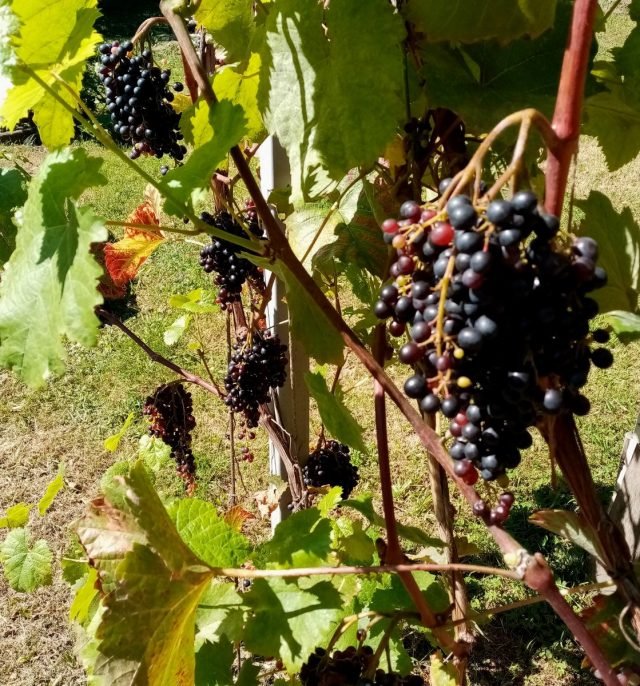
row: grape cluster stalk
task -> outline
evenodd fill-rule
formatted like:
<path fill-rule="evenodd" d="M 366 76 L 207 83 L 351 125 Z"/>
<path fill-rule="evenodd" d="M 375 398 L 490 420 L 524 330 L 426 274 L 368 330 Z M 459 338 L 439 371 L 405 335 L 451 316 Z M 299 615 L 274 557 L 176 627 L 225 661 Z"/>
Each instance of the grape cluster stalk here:
<path fill-rule="evenodd" d="M 286 380 L 287 346 L 280 343 L 278 336 L 265 333 L 254 332 L 251 341 L 242 340 L 235 344 L 224 382 L 227 393 L 225 403 L 236 413 L 243 413 L 247 428 L 252 428 L 258 426 L 260 405 L 269 402 L 271 390 L 282 386 Z"/>
<path fill-rule="evenodd" d="M 142 155 L 154 155 L 160 159 L 166 154 L 178 162 L 182 161 L 187 152 L 186 146 L 181 143 L 183 136 L 179 129 L 180 115 L 171 105 L 174 95 L 170 87 L 171 73 L 169 69 L 162 70 L 154 65 L 151 50 L 145 50 L 139 55 L 133 55 L 133 44 L 130 40 L 123 43 L 115 41 L 100 45 L 101 62 L 100 77 L 105 90 L 106 104 L 113 126 L 113 131 L 122 141 L 132 144 L 130 159 L 136 159 Z M 175 92 L 184 90 L 183 83 L 177 82 L 172 85 Z M 160 171 L 165 174 L 169 167 L 163 166 Z"/>
<path fill-rule="evenodd" d="M 171 456 L 176 462 L 178 475 L 184 480 L 187 492 L 190 496 L 195 489 L 196 483 L 195 479 L 196 467 L 194 458 L 191 448 L 191 433 L 197 424 L 193 414 L 192 395 L 186 391 L 183 385 L 173 383 L 158 387 L 152 395 L 148 396 L 144 404 L 143 413 L 149 422 L 149 433 L 160 439 L 171 448 Z"/>
<path fill-rule="evenodd" d="M 215 272 L 215 284 L 219 287 L 217 301 L 222 310 L 226 310 L 231 303 L 240 301 L 243 284 L 247 281 L 257 293 L 265 293 L 265 283 L 262 270 L 240 254 L 240 248 L 232 243 L 223 239 L 212 237 L 211 242 L 201 249 L 200 256 L 200 264 L 206 273 Z M 200 216 L 202 221 L 234 236 L 246 238 L 250 234 L 262 239 L 263 234 L 258 222 L 255 210 L 248 210 L 246 218 L 246 231 L 227 211 L 221 211 L 214 215 L 204 211 Z"/>
<path fill-rule="evenodd" d="M 303 686 L 424 686 L 424 679 L 418 675 L 403 676 L 394 672 L 386 672 L 380 668 L 376 669 L 372 677 L 367 676 L 374 658 L 374 651 L 369 645 L 363 645 L 359 647 L 350 646 L 342 650 L 336 650 L 331 655 L 322 648 L 317 648 L 309 657 L 300 672 L 300 680 Z"/>
<path fill-rule="evenodd" d="M 332 487 L 342 487 L 342 498 L 347 499 L 360 480 L 357 467 L 351 463 L 349 447 L 334 440 L 330 440 L 309 454 L 302 471 L 305 485 L 317 488 L 328 485 Z"/>
<path fill-rule="evenodd" d="M 608 332 L 600 328 L 590 333 L 590 321 L 598 312 L 598 304 L 589 294 L 607 283 L 606 271 L 597 265 L 598 247 L 596 240 L 585 236 L 574 238 L 559 236 L 559 220 L 539 209 L 537 197 L 530 191 L 519 191 L 510 200 L 500 199 L 475 203 L 466 195 L 453 195 L 442 210 L 435 204 L 402 203 L 399 219 L 389 218 L 381 224 L 385 241 L 396 249 L 396 260 L 391 269 L 392 282 L 383 287 L 374 309 L 380 319 L 390 319 L 389 332 L 398 338 L 408 332 L 408 341 L 397 351 L 400 361 L 413 367 L 413 374 L 405 381 L 404 390 L 428 415 L 440 411 L 448 420 L 449 453 L 455 462 L 455 473 L 469 485 L 481 478 L 487 481 L 501 480 L 506 471 L 520 465 L 521 451 L 533 444 L 529 431 L 543 416 L 561 413 L 588 414 L 591 405 L 583 392 L 591 366 L 605 368 L 613 364 L 610 350 L 594 345 L 608 342 Z M 512 494 L 503 494 L 494 508 L 478 504 L 476 513 L 497 524 L 506 520 L 513 502 Z M 445 193 L 451 180 L 442 182 L 440 192 Z"/>

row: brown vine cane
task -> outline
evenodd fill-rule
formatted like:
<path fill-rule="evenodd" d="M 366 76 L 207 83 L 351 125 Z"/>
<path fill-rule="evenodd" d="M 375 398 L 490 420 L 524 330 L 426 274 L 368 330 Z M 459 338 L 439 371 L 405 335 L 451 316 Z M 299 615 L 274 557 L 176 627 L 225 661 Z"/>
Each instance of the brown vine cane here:
<path fill-rule="evenodd" d="M 348 346 L 407 418 L 425 448 L 430 451 L 447 472 L 471 505 L 480 498 L 473 488 L 463 483 L 453 472 L 451 463 L 440 442 L 437 434 L 423 422 L 419 414 L 336 311 L 293 252 L 284 234 L 272 215 L 265 199 L 240 149 L 236 145 L 230 153 L 253 201 L 266 230 L 273 255 L 287 267 L 291 275 L 320 309 Z M 531 556 L 501 527 L 487 524 L 488 529 L 508 559 L 518 568 L 525 583 L 542 594 L 578 640 L 607 686 L 618 686 L 616 675 L 584 624 L 562 597 L 553 579 L 552 574 L 541 555 Z M 170 3 L 164 0 L 160 7 L 170 24 L 189 65 L 195 76 L 204 99 L 211 105 L 216 102 L 216 97 L 194 50 L 182 19 L 174 13 Z"/>

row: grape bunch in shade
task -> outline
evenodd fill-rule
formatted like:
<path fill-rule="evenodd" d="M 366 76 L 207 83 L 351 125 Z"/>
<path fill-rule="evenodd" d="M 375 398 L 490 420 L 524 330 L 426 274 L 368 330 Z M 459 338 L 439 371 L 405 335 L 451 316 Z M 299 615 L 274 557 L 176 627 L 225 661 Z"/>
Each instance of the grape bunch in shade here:
<path fill-rule="evenodd" d="M 240 301 L 243 284 L 248 281 L 252 288 L 259 293 L 263 293 L 265 289 L 265 284 L 262 270 L 240 254 L 242 249 L 230 242 L 213 236 L 210 243 L 203 248 L 200 253 L 200 264 L 206 273 L 215 272 L 215 284 L 219 287 L 217 301 L 224 311 L 231 303 Z M 228 212 L 223 211 L 214 215 L 204 212 L 200 215 L 201 220 L 208 224 L 237 237 L 248 238 L 248 232 L 259 238 L 263 235 L 256 217 L 249 215 L 246 232 L 242 227 Z"/>
<path fill-rule="evenodd" d="M 196 467 L 194 458 L 191 448 L 191 433 L 197 424 L 192 413 L 193 408 L 191 394 L 187 392 L 182 384 L 173 383 L 158 387 L 153 394 L 147 397 L 142 412 L 149 422 L 149 433 L 160 439 L 171 447 L 171 456 L 176 462 L 178 475 L 184 480 L 187 493 L 192 494 L 196 486 L 195 477 Z"/>
<path fill-rule="evenodd" d="M 342 650 L 337 650 L 330 654 L 322 648 L 317 648 L 309 657 L 300 670 L 300 681 L 303 686 L 424 686 L 424 679 L 418 675 L 402 676 L 394 672 L 386 672 L 378 667 L 371 675 L 371 665 L 374 658 L 374 650 L 369 645 L 363 645 L 359 647 L 350 646 Z"/>
<path fill-rule="evenodd" d="M 101 62 L 100 77 L 105 90 L 107 108 L 112 124 L 113 131 L 119 139 L 132 145 L 130 156 L 134 160 L 143 155 L 154 155 L 158 158 L 168 155 L 178 162 L 182 161 L 188 150 L 182 142 L 183 136 L 179 129 L 180 114 L 175 111 L 171 104 L 175 97 L 170 87 L 171 73 L 168 69 L 162 70 L 153 64 L 152 53 L 147 49 L 139 55 L 134 55 L 132 41 L 115 42 L 100 45 Z M 183 83 L 177 82 L 173 84 L 173 91 L 179 92 L 184 89 Z M 164 175 L 169 169 L 164 165 L 161 170 Z"/>
<path fill-rule="evenodd" d="M 342 497 L 347 499 L 360 480 L 357 467 L 351 463 L 349 447 L 334 440 L 330 440 L 310 454 L 302 470 L 303 478 L 305 485 L 317 488 L 327 485 L 334 487 L 342 487 Z"/>
<path fill-rule="evenodd" d="M 529 430 L 542 416 L 563 413 L 586 415 L 591 407 L 583 391 L 591 366 L 605 368 L 613 364 L 610 350 L 595 345 L 608 342 L 607 331 L 599 329 L 590 334 L 590 321 L 599 310 L 590 293 L 606 284 L 606 271 L 597 265 L 598 247 L 595 239 L 560 237 L 558 218 L 542 212 L 532 191 L 519 191 L 509 200 L 478 201 L 475 205 L 467 195 L 453 195 L 443 207 L 406 201 L 400 208 L 400 219 L 386 219 L 382 225 L 385 241 L 396 249 L 397 258 L 390 271 L 394 280 L 382 288 L 374 313 L 381 319 L 390 319 L 389 330 L 394 337 L 408 333 L 408 340 L 398 351 L 400 361 L 414 368 L 404 385 L 405 394 L 418 401 L 423 413 L 441 412 L 449 421 L 449 453 L 455 462 L 455 473 L 470 485 L 480 477 L 491 482 L 519 464 L 522 451 L 533 443 Z M 509 508 L 503 503 L 486 514 L 495 524 L 505 520 Z M 445 193 L 451 180 L 444 181 L 439 191 Z"/>
<path fill-rule="evenodd" d="M 243 340 L 235 344 L 224 382 L 227 393 L 225 402 L 234 413 L 243 413 L 247 427 L 252 428 L 258 426 L 260 405 L 269 402 L 271 390 L 282 386 L 286 380 L 287 346 L 282 344 L 277 336 L 254 332 L 251 341 Z"/>

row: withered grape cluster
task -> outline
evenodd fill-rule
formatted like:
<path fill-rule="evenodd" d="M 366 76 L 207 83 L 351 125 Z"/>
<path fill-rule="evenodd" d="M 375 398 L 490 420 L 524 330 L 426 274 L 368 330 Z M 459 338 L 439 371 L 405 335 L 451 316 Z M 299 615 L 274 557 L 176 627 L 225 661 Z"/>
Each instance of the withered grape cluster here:
<path fill-rule="evenodd" d="M 340 486 L 342 490 L 342 497 L 347 499 L 360 480 L 357 467 L 351 463 L 349 447 L 334 440 L 330 440 L 310 454 L 303 468 L 303 477 L 305 485 L 318 488 L 327 485 L 333 487 Z"/>
<path fill-rule="evenodd" d="M 374 313 L 381 319 L 391 318 L 388 329 L 394 337 L 409 333 L 409 341 L 399 349 L 399 359 L 415 369 L 404 385 L 406 395 L 417 400 L 424 413 L 440 412 L 449 419 L 450 455 L 455 461 L 455 473 L 470 485 L 479 478 L 492 481 L 520 463 L 522 451 L 533 443 L 528 431 L 542 415 L 566 412 L 584 416 L 591 407 L 583 392 L 591 365 L 606 369 L 613 361 L 609 349 L 591 346 L 609 340 L 605 329 L 590 333 L 589 321 L 598 313 L 598 305 L 588 294 L 606 283 L 606 272 L 597 264 L 598 244 L 591 238 L 564 239 L 558 236 L 559 219 L 540 210 L 535 194 L 521 190 L 510 199 L 474 203 L 465 195 L 453 195 L 444 208 L 407 201 L 400 207 L 400 219 L 387 219 L 382 224 L 385 240 L 395 248 L 398 256 L 390 271 L 394 281 L 382 288 Z M 494 522 L 505 521 L 509 507 L 490 513 Z M 449 180 L 440 189 L 445 193 Z"/>
<path fill-rule="evenodd" d="M 212 242 L 201 249 L 200 264 L 207 273 L 215 272 L 215 283 L 219 288 L 217 301 L 225 311 L 230 303 L 240 301 L 243 284 L 248 281 L 254 289 L 260 293 L 264 292 L 265 288 L 264 276 L 261 269 L 239 254 L 241 250 L 237 245 L 216 237 L 212 237 Z M 228 212 L 223 211 L 213 215 L 203 211 L 200 217 L 202 221 L 234 236 L 246 238 L 247 234 L 242 227 Z M 254 210 L 247 217 L 247 231 L 261 239 L 262 235 Z"/>
<path fill-rule="evenodd" d="M 270 390 L 282 386 L 286 380 L 287 346 L 282 344 L 277 336 L 254 332 L 251 342 L 244 340 L 235 344 L 224 382 L 227 393 L 225 403 L 235 412 L 244 414 L 246 425 L 250 428 L 257 427 L 259 419 L 259 406 L 270 400 Z"/>
<path fill-rule="evenodd" d="M 133 55 L 133 45 L 131 41 L 115 42 L 100 45 L 101 62 L 100 77 L 105 88 L 106 104 L 113 126 L 113 131 L 122 140 L 133 145 L 129 156 L 134 160 L 143 155 L 154 155 L 158 158 L 168 155 L 178 162 L 183 160 L 188 148 L 181 143 L 183 136 L 179 129 L 180 114 L 175 111 L 171 104 L 175 97 L 169 87 L 171 71 L 154 66 L 151 51 L 146 49 L 141 55 Z M 177 81 L 172 87 L 177 93 L 185 87 Z M 168 167 L 162 167 L 163 174 L 168 171 Z"/>
<path fill-rule="evenodd" d="M 380 668 L 376 669 L 372 677 L 367 677 L 374 655 L 374 651 L 370 646 L 364 645 L 359 648 L 350 646 L 343 650 L 338 650 L 329 655 L 323 648 L 316 648 L 302 667 L 300 673 L 300 680 L 303 686 L 424 686 L 424 679 L 418 675 L 402 676 L 393 672 L 386 672 Z"/>
<path fill-rule="evenodd" d="M 188 493 L 192 493 L 195 488 L 195 473 L 196 469 L 194 457 L 191 448 L 191 433 L 197 424 L 192 413 L 193 408 L 191 394 L 187 392 L 182 384 L 171 383 L 157 388 L 152 395 L 148 396 L 143 407 L 143 413 L 149 422 L 149 433 L 158 438 L 171 447 L 171 457 L 176 461 L 178 474 L 184 481 Z"/>

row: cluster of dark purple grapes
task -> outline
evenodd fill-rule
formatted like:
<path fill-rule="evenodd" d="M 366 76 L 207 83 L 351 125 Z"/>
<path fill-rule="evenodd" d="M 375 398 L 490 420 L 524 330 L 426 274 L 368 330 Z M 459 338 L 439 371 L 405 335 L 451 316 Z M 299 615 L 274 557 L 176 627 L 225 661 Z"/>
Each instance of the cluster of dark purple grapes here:
<path fill-rule="evenodd" d="M 251 344 L 241 341 L 234 345 L 234 349 L 224 382 L 227 393 L 225 403 L 236 413 L 243 413 L 248 427 L 252 428 L 258 426 L 259 416 L 259 405 L 269 402 L 270 390 L 282 386 L 286 378 L 287 346 L 282 344 L 277 336 L 254 332 Z"/>
<path fill-rule="evenodd" d="M 219 288 L 217 301 L 224 311 L 230 303 L 240 301 L 243 283 L 247 280 L 256 291 L 263 293 L 265 289 L 264 275 L 261 269 L 239 254 L 241 250 L 236 244 L 212 236 L 212 242 L 204 247 L 200 253 L 200 263 L 206 273 L 216 272 L 215 283 Z M 202 221 L 234 236 L 246 238 L 248 231 L 260 239 L 262 235 L 255 213 L 248 215 L 247 232 L 242 227 L 227 211 L 221 211 L 214 216 L 204 211 L 200 216 Z"/>
<path fill-rule="evenodd" d="M 347 499 L 360 480 L 357 467 L 351 464 L 349 447 L 334 440 L 329 440 L 321 447 L 310 453 L 302 471 L 305 485 L 317 488 L 326 485 L 333 487 L 340 486 L 342 490 L 342 497 Z"/>
<path fill-rule="evenodd" d="M 370 646 L 364 645 L 358 648 L 350 646 L 343 650 L 338 650 L 329 655 L 323 648 L 316 648 L 302 667 L 300 673 L 300 680 L 303 686 L 424 686 L 424 679 L 418 675 L 402 676 L 396 673 L 377 669 L 372 677 L 367 676 L 374 656 L 374 651 Z"/>
<path fill-rule="evenodd" d="M 182 161 L 187 151 L 187 147 L 180 143 L 183 137 L 179 129 L 180 114 L 171 107 L 174 96 L 169 87 L 171 72 L 154 66 L 151 51 L 147 50 L 136 56 L 132 55 L 133 47 L 131 40 L 123 43 L 115 42 L 100 45 L 101 63 L 100 77 L 105 88 L 107 109 L 113 124 L 113 131 L 124 141 L 132 144 L 131 159 L 136 159 L 142 155 L 154 155 L 159 158 L 166 154 L 178 162 Z M 177 92 L 183 91 L 184 85 L 177 82 L 172 87 Z M 168 168 L 163 166 L 161 170 L 165 174 Z"/>
<path fill-rule="evenodd" d="M 455 473 L 471 485 L 481 476 L 490 482 L 521 463 L 521 451 L 533 443 L 528 431 L 542 415 L 568 412 L 584 416 L 591 406 L 582 392 L 591 364 L 604 369 L 612 364 L 612 354 L 605 348 L 591 349 L 591 342 L 605 343 L 609 335 L 602 329 L 589 334 L 589 322 L 598 312 L 597 304 L 588 294 L 606 283 L 606 272 L 596 264 L 598 253 L 597 241 L 587 237 L 563 241 L 558 237 L 559 219 L 540 210 L 536 196 L 530 191 L 520 191 L 509 200 L 473 203 L 466 195 L 453 195 L 444 208 L 406 201 L 400 209 L 400 219 L 386 219 L 382 226 L 385 240 L 397 250 L 397 259 L 390 270 L 395 282 L 383 287 L 374 311 L 381 320 L 391 317 L 390 334 L 400 337 L 408 327 L 409 341 L 399 349 L 399 360 L 414 367 L 415 372 L 404 384 L 406 395 L 417 400 L 425 414 L 440 411 L 450 420 L 450 456 L 456 461 Z M 492 520 L 503 521 L 504 512 L 492 513 Z M 447 191 L 449 179 L 441 184 L 441 194 Z"/>
<path fill-rule="evenodd" d="M 171 456 L 176 462 L 178 475 L 184 480 L 187 491 L 190 495 L 195 488 L 195 475 L 196 467 L 194 458 L 191 448 L 191 433 L 195 427 L 196 422 L 192 412 L 193 407 L 191 394 L 187 392 L 182 384 L 167 384 L 157 388 L 153 394 L 147 397 L 143 409 L 143 413 L 149 422 L 149 433 L 158 438 L 171 447 Z"/>

